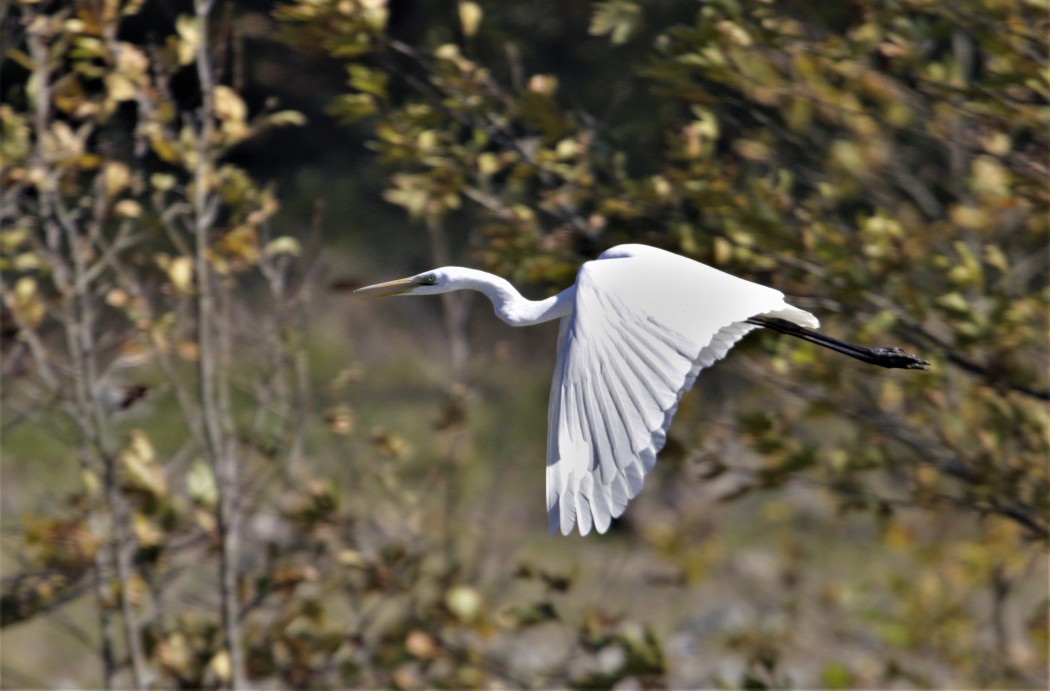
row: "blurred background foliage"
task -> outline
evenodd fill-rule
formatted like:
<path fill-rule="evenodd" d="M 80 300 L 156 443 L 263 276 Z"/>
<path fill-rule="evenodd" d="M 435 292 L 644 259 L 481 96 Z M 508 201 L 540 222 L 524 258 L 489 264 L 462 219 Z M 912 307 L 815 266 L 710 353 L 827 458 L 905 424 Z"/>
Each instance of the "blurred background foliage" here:
<path fill-rule="evenodd" d="M 0 270 L 3 290 L 2 675 L 3 686 L 332 687 L 1046 687 L 1048 634 L 1047 205 L 1050 11 L 1043 1 L 734 2 L 489 2 L 73 0 L 3 4 Z M 879 371 L 765 334 L 751 336 L 685 398 L 647 489 L 606 537 L 547 537 L 542 496 L 545 407 L 555 331 L 543 327 L 510 334 L 468 296 L 369 305 L 347 300 L 348 288 L 453 262 L 492 269 L 540 297 L 570 284 L 579 263 L 628 240 L 661 246 L 783 290 L 835 335 L 875 345 L 898 344 L 932 361 L 928 373 Z"/>

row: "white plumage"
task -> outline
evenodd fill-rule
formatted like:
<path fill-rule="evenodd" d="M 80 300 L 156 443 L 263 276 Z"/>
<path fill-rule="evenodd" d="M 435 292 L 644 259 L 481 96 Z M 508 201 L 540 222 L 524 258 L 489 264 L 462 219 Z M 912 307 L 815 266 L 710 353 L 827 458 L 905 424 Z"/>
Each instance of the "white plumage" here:
<path fill-rule="evenodd" d="M 757 315 L 775 316 L 809 327 L 819 326 L 815 316 L 784 303 L 784 294 L 662 250 L 640 245 L 615 247 L 579 269 L 571 313 L 562 317 L 557 358 L 550 397 L 548 440 L 547 503 L 550 530 L 568 534 L 576 523 L 584 536 L 594 527 L 599 533 L 607 531 L 611 519 L 622 514 L 629 500 L 638 494 L 662 447 L 679 399 L 693 384 L 700 370 L 721 359 L 738 340 L 757 326 L 743 322 Z"/>

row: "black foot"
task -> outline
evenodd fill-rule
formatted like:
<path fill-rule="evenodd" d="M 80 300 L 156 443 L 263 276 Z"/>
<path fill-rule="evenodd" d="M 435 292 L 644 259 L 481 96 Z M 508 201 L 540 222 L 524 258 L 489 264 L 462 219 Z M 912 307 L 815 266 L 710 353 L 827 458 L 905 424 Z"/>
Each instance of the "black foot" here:
<path fill-rule="evenodd" d="M 894 347 L 882 347 L 870 349 L 873 356 L 869 363 L 889 368 L 916 369 L 924 370 L 929 369 L 929 362 L 921 359 L 915 355 L 907 353 L 900 348 Z"/>

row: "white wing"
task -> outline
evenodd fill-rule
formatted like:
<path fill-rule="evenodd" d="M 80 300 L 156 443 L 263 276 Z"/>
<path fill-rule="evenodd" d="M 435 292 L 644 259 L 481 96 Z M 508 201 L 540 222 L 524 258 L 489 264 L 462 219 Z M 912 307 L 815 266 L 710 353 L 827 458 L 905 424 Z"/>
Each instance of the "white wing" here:
<path fill-rule="evenodd" d="M 568 535 L 576 522 L 583 536 L 593 527 L 602 534 L 642 488 L 645 474 L 652 469 L 681 395 L 692 386 L 700 370 L 721 359 L 740 338 L 756 327 L 742 322 L 755 315 L 770 314 L 810 327 L 818 326 L 815 317 L 785 303 L 781 292 L 740 279 L 697 262 L 655 248 L 629 245 L 614 248 L 579 269 L 572 315 L 562 318 L 549 412 L 547 486 L 547 503 L 550 531 Z"/>

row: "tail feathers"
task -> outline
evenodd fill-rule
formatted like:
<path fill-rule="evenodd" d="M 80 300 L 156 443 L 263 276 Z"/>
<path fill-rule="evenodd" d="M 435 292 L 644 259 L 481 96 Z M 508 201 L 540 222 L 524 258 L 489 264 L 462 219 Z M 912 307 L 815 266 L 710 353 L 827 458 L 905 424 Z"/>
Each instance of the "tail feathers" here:
<path fill-rule="evenodd" d="M 759 316 L 781 319 L 807 328 L 814 329 L 819 328 L 820 324 L 818 319 L 812 314 L 806 311 L 784 303 L 782 307 L 776 310 L 768 311 Z"/>

